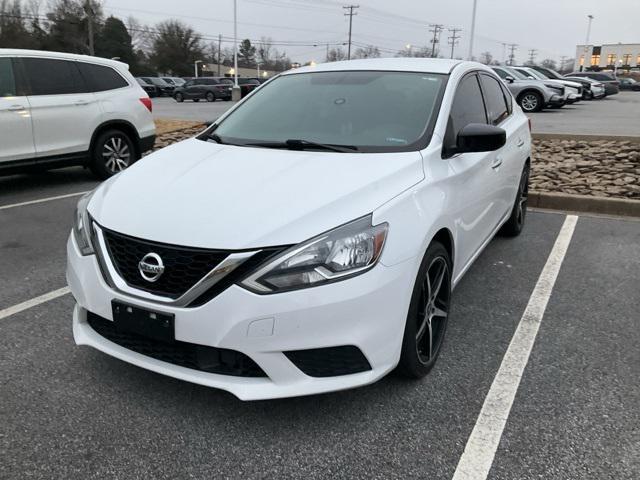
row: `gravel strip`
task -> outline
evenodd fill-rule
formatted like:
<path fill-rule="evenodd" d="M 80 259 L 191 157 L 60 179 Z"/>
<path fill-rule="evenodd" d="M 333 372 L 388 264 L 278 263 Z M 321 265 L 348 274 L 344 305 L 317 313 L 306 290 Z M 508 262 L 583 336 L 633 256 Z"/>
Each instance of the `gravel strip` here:
<path fill-rule="evenodd" d="M 546 192 L 603 197 L 633 199 L 640 200 L 640 144 L 626 141 L 533 140 L 533 158 L 531 180 L 531 189 L 537 192 Z M 171 144 L 193 136 L 199 133 L 205 128 L 205 124 L 159 135 L 153 150 L 158 150 Z"/>
<path fill-rule="evenodd" d="M 547 192 L 586 195 L 615 198 L 640 199 L 640 144 L 622 141 L 535 140 L 532 166 L 531 189 L 540 192 Z"/>

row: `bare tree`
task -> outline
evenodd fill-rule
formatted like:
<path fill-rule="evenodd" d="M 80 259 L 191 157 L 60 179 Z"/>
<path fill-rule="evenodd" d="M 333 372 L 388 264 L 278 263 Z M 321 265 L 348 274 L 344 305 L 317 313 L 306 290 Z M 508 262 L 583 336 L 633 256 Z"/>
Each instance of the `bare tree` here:
<path fill-rule="evenodd" d="M 545 59 L 541 62 L 541 66 L 552 70 L 557 70 L 557 62 L 552 59 L 547 59 L 549 58 Z"/>
<path fill-rule="evenodd" d="M 344 60 L 348 57 L 347 56 L 344 50 L 340 47 L 338 47 L 330 49 L 327 55 L 327 61 L 330 62 Z"/>
<path fill-rule="evenodd" d="M 354 53 L 352 57 L 356 59 L 369 58 L 377 58 L 381 57 L 381 54 L 379 48 L 372 45 L 367 46 L 358 48 Z"/>
<path fill-rule="evenodd" d="M 484 51 L 486 52 L 481 53 L 480 60 L 480 62 L 486 65 L 490 65 L 491 64 L 493 59 L 493 55 L 488 51 Z"/>

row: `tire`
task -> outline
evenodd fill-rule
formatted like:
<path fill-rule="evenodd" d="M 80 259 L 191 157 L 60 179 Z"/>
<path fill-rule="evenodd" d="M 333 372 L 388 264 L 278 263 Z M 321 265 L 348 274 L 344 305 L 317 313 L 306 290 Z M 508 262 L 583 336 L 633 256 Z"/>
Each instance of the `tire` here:
<path fill-rule="evenodd" d="M 206 101 L 212 103 L 210 102 L 215 102 L 216 98 L 215 94 L 212 92 L 207 92 L 205 96 Z"/>
<path fill-rule="evenodd" d="M 174 99 L 179 103 L 183 103 L 184 101 L 184 95 L 181 93 L 179 92 L 175 94 Z"/>
<path fill-rule="evenodd" d="M 526 210 L 528 198 L 528 194 L 530 170 L 530 166 L 528 162 L 525 166 L 521 175 L 517 193 L 510 217 L 502 227 L 499 233 L 504 236 L 513 237 L 518 236 L 522 231 L 524 227 L 526 218 Z"/>
<path fill-rule="evenodd" d="M 106 179 L 125 169 L 137 160 L 137 153 L 132 139 L 122 130 L 111 129 L 103 132 L 96 138 L 91 153 L 91 159 L 89 165 L 92 172 L 101 179 Z"/>
<path fill-rule="evenodd" d="M 446 249 L 441 243 L 434 241 L 427 250 L 420 265 L 414 286 L 407 317 L 403 339 L 401 356 L 397 371 L 407 377 L 417 379 L 424 377 L 430 372 L 436 362 L 442 346 L 447 327 L 451 293 L 451 280 L 452 264 L 450 256 Z M 435 289 L 435 296 L 431 291 Z M 438 283 L 440 288 L 435 288 Z"/>
<path fill-rule="evenodd" d="M 538 112 L 542 110 L 543 106 L 543 99 L 541 95 L 537 92 L 533 91 L 524 91 L 518 98 L 518 104 L 520 105 L 524 112 L 529 113 Z"/>

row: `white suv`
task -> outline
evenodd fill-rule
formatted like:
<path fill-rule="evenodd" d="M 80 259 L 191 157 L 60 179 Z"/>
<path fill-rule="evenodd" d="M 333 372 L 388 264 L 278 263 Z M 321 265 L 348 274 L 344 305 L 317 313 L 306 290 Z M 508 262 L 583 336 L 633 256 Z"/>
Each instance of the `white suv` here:
<path fill-rule="evenodd" d="M 51 52 L 5 49 L 0 50 L 0 174 L 9 174 L 32 169 L 46 169 L 77 165 L 87 165 L 98 177 L 107 178 L 127 167 L 153 146 L 155 139 L 155 127 L 151 113 L 152 105 L 148 96 L 131 75 L 126 64 L 102 58 Z"/>

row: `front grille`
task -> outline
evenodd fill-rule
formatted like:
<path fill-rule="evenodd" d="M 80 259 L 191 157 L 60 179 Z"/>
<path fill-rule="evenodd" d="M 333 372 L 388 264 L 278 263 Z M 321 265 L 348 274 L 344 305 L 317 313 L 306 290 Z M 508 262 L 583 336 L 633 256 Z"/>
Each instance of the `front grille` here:
<path fill-rule="evenodd" d="M 292 363 L 304 373 L 312 377 L 330 377 L 358 373 L 371 370 L 371 366 L 364 355 L 358 347 L 352 346 L 340 346 L 334 347 L 283 352 Z"/>
<path fill-rule="evenodd" d="M 129 286 L 154 294 L 175 299 L 181 296 L 213 269 L 228 256 L 229 251 L 201 249 L 164 244 L 140 239 L 103 229 L 103 232 L 109 255 L 118 273 Z M 149 253 L 155 253 L 161 257 L 164 265 L 164 272 L 156 282 L 149 282 L 142 277 L 138 269 L 138 263 Z"/>
<path fill-rule="evenodd" d="M 152 339 L 138 334 L 120 331 L 115 326 L 113 322 L 87 311 L 87 320 L 92 329 L 97 333 L 108 340 L 129 350 L 158 360 L 194 370 L 224 375 L 244 377 L 267 377 L 265 373 L 249 356 L 237 351 L 193 344 L 176 340 L 169 342 Z"/>

